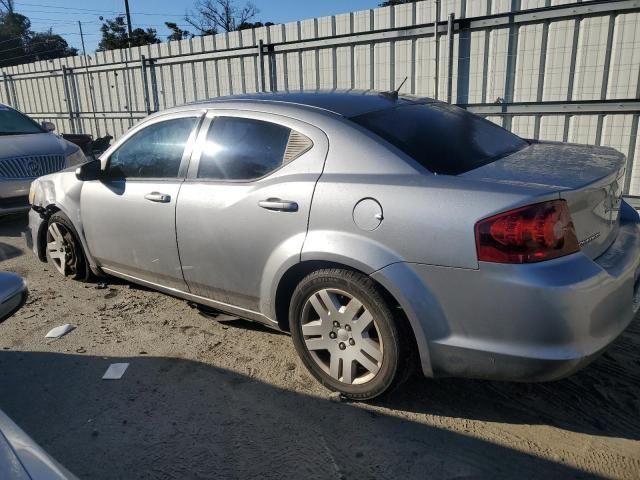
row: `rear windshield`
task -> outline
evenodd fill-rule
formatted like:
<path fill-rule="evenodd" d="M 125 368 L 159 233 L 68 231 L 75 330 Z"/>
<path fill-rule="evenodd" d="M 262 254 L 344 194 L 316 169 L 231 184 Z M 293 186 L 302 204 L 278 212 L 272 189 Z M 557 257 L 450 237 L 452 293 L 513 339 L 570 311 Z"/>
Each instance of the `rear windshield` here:
<path fill-rule="evenodd" d="M 35 122 L 26 116 L 16 111 L 0 105 L 0 135 L 9 135 L 32 134 L 46 132 L 43 128 Z"/>
<path fill-rule="evenodd" d="M 523 148 L 528 144 L 524 140 L 504 129 L 484 119 L 452 105 L 440 103 L 425 104 L 402 106 L 353 117 L 353 121 L 383 138 L 404 152 L 430 171 L 437 174 L 457 175 L 480 167 Z"/>

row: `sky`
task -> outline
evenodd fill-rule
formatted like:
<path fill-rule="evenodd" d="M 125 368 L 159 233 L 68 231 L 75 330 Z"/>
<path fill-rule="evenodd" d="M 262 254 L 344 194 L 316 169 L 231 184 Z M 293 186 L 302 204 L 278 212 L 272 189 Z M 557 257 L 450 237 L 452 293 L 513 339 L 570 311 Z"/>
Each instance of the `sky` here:
<path fill-rule="evenodd" d="M 71 46 L 81 49 L 78 21 L 82 21 L 86 48 L 88 55 L 95 50 L 100 39 L 99 29 L 101 24 L 99 17 L 111 18 L 124 12 L 124 0 L 24 0 L 15 0 L 15 10 L 31 19 L 33 31 L 45 31 L 51 27 L 55 33 L 61 34 Z M 369 8 L 377 7 L 379 0 L 251 0 L 260 11 L 254 21 L 281 23 Z M 168 33 L 164 21 L 173 21 L 188 29 L 184 17 L 185 13 L 193 9 L 196 0 L 129 0 L 133 27 L 156 28 L 159 37 L 165 40 Z M 244 4 L 244 0 L 238 0 L 238 4 Z"/>

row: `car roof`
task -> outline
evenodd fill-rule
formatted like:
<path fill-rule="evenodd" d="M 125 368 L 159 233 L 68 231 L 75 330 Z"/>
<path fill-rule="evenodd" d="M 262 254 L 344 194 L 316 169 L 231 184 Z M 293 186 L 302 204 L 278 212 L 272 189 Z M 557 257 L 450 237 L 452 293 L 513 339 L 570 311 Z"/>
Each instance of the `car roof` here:
<path fill-rule="evenodd" d="M 320 109 L 349 118 L 368 113 L 404 105 L 433 103 L 437 100 L 395 94 L 394 92 L 356 91 L 318 91 L 309 91 L 262 93 L 229 96 L 189 103 L 188 106 L 213 107 L 229 102 L 253 104 L 258 103 L 272 103 L 285 104 L 292 107 Z"/>

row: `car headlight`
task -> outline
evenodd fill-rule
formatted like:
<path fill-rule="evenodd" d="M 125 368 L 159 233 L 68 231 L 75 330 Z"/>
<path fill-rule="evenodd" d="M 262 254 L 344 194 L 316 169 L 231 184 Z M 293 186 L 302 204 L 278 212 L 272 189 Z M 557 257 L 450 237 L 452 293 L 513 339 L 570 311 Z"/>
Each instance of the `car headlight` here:
<path fill-rule="evenodd" d="M 81 149 L 77 149 L 77 150 L 66 157 L 67 161 L 67 166 L 69 167 L 81 164 L 86 162 L 87 161 L 85 156 L 82 150 Z"/>

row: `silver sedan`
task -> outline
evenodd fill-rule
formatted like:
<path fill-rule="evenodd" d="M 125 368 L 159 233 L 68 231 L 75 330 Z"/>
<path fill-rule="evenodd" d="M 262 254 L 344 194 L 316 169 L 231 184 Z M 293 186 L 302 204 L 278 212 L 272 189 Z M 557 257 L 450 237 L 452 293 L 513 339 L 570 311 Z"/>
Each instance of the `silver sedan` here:
<path fill-rule="evenodd" d="M 81 280 L 106 273 L 289 332 L 303 363 L 321 383 L 354 399 L 371 399 L 397 386 L 417 367 L 428 377 L 452 376 L 521 381 L 553 380 L 571 374 L 603 351 L 631 322 L 639 308 L 640 224 L 638 213 L 621 200 L 626 158 L 611 148 L 528 141 L 464 110 L 428 99 L 399 97 L 394 92 L 383 94 L 302 93 L 243 96 L 191 104 L 155 114 L 138 124 L 98 160 L 71 171 L 41 177 L 31 187 L 30 243 L 37 256 L 52 263 L 61 274 Z"/>

